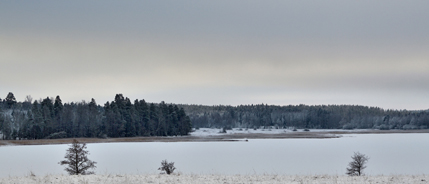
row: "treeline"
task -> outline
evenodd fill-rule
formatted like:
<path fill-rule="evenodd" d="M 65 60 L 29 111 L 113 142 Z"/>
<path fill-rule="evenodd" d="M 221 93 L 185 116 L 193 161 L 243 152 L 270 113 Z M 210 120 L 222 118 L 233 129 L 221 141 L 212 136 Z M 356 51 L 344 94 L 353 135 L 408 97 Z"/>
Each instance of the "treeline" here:
<path fill-rule="evenodd" d="M 192 122 L 194 127 L 199 128 L 207 127 L 220 128 L 260 128 L 267 127 L 292 128 L 333 129 L 427 129 L 429 126 L 429 111 L 386 110 L 376 107 L 372 107 L 352 105 L 319 105 L 315 106 L 301 105 L 278 106 L 274 105 L 259 104 L 259 105 L 224 106 L 180 105 L 186 111 Z"/>
<path fill-rule="evenodd" d="M 63 103 L 59 96 L 54 99 L 49 97 L 39 100 L 33 100 L 29 95 L 24 102 L 17 102 L 13 93 L 9 93 L 5 99 L 0 99 L 0 124 L 1 138 L 6 139 L 29 139 L 60 138 L 83 137 L 123 137 L 146 136 L 169 136 L 188 135 L 192 129 L 191 121 L 183 109 L 175 105 L 162 102 L 158 104 L 151 103 L 147 103 L 143 100 L 135 100 L 133 104 L 129 98 L 124 98 L 122 94 L 116 94 L 114 101 L 105 103 L 104 106 L 97 105 L 93 98 L 89 103 L 83 101 L 81 102 Z"/>

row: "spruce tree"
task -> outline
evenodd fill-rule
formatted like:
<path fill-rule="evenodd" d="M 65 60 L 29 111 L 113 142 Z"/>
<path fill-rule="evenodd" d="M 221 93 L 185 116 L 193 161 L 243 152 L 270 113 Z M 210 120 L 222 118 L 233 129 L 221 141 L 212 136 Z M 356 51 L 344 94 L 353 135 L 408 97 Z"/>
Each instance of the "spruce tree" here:
<path fill-rule="evenodd" d="M 60 162 L 58 163 L 61 165 L 66 165 L 68 166 L 64 169 L 71 175 L 85 175 L 94 174 L 93 170 L 92 172 L 87 170 L 92 169 L 96 168 L 95 164 L 97 163 L 88 159 L 87 155 L 90 153 L 86 150 L 87 148 L 85 143 L 80 143 L 75 139 L 74 138 L 71 146 L 70 144 L 70 148 L 67 151 L 65 157 L 63 158 L 67 159 Z"/>
<path fill-rule="evenodd" d="M 44 129 L 43 122 L 43 117 L 40 108 L 40 106 L 37 100 L 36 99 L 33 103 L 31 111 L 32 111 L 32 118 L 30 123 L 30 127 L 31 137 L 34 139 L 39 139 L 43 138 L 43 127 Z"/>
<path fill-rule="evenodd" d="M 11 92 L 10 91 L 5 99 L 5 101 L 7 108 L 11 108 L 13 105 L 17 103 L 16 99 L 13 93 Z"/>
<path fill-rule="evenodd" d="M 65 129 L 64 122 L 63 124 L 62 119 L 63 111 L 64 107 L 60 98 L 60 96 L 56 96 L 54 103 L 53 108 L 54 115 L 53 120 L 54 127 L 56 128 L 55 132 L 64 131 Z"/>
<path fill-rule="evenodd" d="M 54 112 L 54 116 L 56 117 L 61 115 L 59 114 L 61 114 L 64 107 L 62 103 L 62 99 L 61 101 L 60 96 L 56 96 L 53 107 Z"/>

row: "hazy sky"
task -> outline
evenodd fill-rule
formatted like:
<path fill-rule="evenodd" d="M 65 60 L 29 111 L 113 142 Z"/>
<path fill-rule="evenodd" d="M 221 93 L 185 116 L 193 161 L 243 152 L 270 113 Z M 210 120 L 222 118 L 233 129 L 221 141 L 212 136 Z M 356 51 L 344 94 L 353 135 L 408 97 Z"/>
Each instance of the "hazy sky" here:
<path fill-rule="evenodd" d="M 133 100 L 142 99 L 151 102 L 181 103 L 210 105 L 225 104 L 230 105 L 267 103 L 279 105 L 300 104 L 355 104 L 397 109 L 429 109 L 429 1 L 421 0 L 361 0 L 357 1 L 333 0 L 299 0 L 294 1 L 280 0 L 240 1 L 230 0 L 200 1 L 167 0 L 159 1 L 75 1 L 26 1 L 6 0 L 0 2 L 0 98 L 4 99 L 8 92 L 13 92 L 18 101 L 23 101 L 28 94 L 37 99 L 60 95 L 63 102 L 79 101 L 94 98 L 100 104 L 113 100 L 116 93 L 121 93 Z"/>

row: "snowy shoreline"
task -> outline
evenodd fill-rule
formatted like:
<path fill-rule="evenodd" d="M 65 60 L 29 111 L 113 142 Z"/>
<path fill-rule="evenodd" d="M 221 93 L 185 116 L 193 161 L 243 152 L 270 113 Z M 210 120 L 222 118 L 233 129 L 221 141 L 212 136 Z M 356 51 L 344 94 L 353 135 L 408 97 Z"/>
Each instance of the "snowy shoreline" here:
<path fill-rule="evenodd" d="M 415 133 L 429 133 L 429 129 L 415 130 L 386 130 L 364 129 L 345 130 L 341 129 L 310 129 L 308 132 L 301 129 L 294 131 L 290 129 L 249 129 L 235 128 L 231 130 L 226 130 L 226 133 L 221 133 L 222 129 L 208 128 L 201 128 L 194 131 L 189 136 L 166 136 L 136 137 L 105 138 L 76 138 L 53 139 L 22 140 L 0 140 L 0 146 L 34 145 L 45 145 L 66 144 L 70 144 L 73 139 L 77 139 L 79 142 L 92 143 L 107 143 L 130 142 L 213 142 L 234 141 L 238 141 L 250 139 L 315 139 L 338 138 L 342 137 L 347 134 L 392 134 Z"/>
<path fill-rule="evenodd" d="M 27 176 L 19 177 L 10 177 L 0 178 L 0 184 L 7 183 L 36 184 L 48 183 L 69 184 L 82 184 L 80 183 L 91 184 L 101 183 L 108 184 L 127 184 L 154 183 L 195 184 L 219 184 L 217 183 L 228 184 L 249 183 L 258 184 L 281 184 L 315 183 L 348 183 L 352 184 L 377 183 L 415 183 L 427 183 L 429 180 L 429 175 L 390 175 L 368 176 L 353 177 L 342 175 L 275 175 L 271 174 L 255 175 L 230 175 L 208 174 L 179 174 L 170 175 L 162 174 L 120 175 L 122 174 L 95 175 L 70 176 L 66 175 Z"/>

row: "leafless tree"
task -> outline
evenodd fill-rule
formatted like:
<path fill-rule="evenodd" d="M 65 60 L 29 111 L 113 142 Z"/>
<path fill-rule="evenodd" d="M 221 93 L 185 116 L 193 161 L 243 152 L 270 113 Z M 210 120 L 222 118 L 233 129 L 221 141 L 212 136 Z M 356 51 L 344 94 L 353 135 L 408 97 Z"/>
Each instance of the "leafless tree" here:
<path fill-rule="evenodd" d="M 169 174 L 174 173 L 172 172 L 176 169 L 174 165 L 174 162 L 172 162 L 168 163 L 167 160 L 163 160 L 161 163 L 161 167 L 157 169 L 159 170 L 164 171 L 165 171 L 166 174 Z"/>
<path fill-rule="evenodd" d="M 30 96 L 32 95 L 27 95 L 24 102 L 27 102 L 31 104 L 33 100 L 34 99 Z"/>
<path fill-rule="evenodd" d="M 353 156 L 352 157 L 351 156 L 352 160 L 349 164 L 349 166 L 347 169 L 347 170 L 346 174 L 350 176 L 359 176 L 363 175 L 363 171 L 366 167 L 366 164 L 369 159 L 369 157 L 364 154 L 358 153 L 360 152 L 355 152 Z"/>
<path fill-rule="evenodd" d="M 87 156 L 90 153 L 85 149 L 87 148 L 85 143 L 80 143 L 75 139 L 74 139 L 64 158 L 66 158 L 67 159 L 60 162 L 58 163 L 61 165 L 66 165 L 68 166 L 64 169 L 71 175 L 83 175 L 94 174 L 94 172 L 92 171 L 86 171 L 89 169 L 96 168 L 95 163 L 96 165 L 96 162 L 89 160 Z"/>

